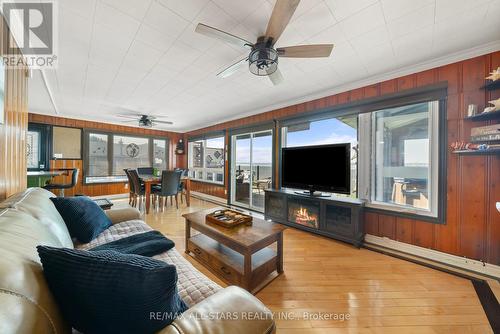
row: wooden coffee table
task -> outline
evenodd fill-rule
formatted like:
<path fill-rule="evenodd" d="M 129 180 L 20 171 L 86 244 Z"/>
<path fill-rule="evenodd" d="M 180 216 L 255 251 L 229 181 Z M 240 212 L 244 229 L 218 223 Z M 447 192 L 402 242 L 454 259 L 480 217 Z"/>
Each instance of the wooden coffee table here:
<path fill-rule="evenodd" d="M 183 215 L 186 223 L 186 253 L 192 256 L 228 284 L 238 285 L 254 294 L 283 272 L 283 232 L 287 227 L 254 217 L 252 226 L 242 225 L 232 228 L 223 227 L 205 220 L 205 215 L 221 208 L 210 209 Z M 191 234 L 192 229 L 198 232 Z M 276 247 L 271 246 L 276 243 Z"/>

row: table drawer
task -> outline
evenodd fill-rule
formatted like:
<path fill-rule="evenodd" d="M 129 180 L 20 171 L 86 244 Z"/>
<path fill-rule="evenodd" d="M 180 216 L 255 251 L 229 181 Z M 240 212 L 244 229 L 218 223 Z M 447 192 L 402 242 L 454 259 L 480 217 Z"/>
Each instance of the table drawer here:
<path fill-rule="evenodd" d="M 188 243 L 188 250 L 197 257 L 204 261 L 208 262 L 209 256 L 202 248 L 196 245 L 196 244 L 189 240 Z"/>
<path fill-rule="evenodd" d="M 214 257 L 209 254 L 208 261 L 210 268 L 227 281 L 233 284 L 237 285 L 241 284 L 242 280 L 242 275 L 238 271 Z"/>

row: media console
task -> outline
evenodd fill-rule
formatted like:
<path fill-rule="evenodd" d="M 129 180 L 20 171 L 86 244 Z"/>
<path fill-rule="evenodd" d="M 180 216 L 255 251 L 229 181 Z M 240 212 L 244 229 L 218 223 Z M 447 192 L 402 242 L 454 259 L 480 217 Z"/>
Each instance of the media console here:
<path fill-rule="evenodd" d="M 362 213 L 364 205 L 363 201 L 347 197 L 332 196 L 328 197 L 316 197 L 303 194 L 298 194 L 290 190 L 283 190 L 267 189 L 265 192 L 265 218 L 277 222 L 290 226 L 350 243 L 360 248 L 364 238 L 364 230 L 362 218 Z"/>

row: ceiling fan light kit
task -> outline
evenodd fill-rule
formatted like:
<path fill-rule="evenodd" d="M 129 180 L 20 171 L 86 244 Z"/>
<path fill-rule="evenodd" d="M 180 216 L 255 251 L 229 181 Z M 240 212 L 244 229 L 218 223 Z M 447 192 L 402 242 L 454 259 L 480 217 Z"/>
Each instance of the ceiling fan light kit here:
<path fill-rule="evenodd" d="M 270 44 L 263 41 L 259 41 L 261 42 L 256 43 L 251 51 L 248 59 L 250 72 L 258 76 L 264 76 L 269 75 L 273 73 L 277 70 L 278 66 L 278 53 Z"/>
<path fill-rule="evenodd" d="M 290 21 L 301 0 L 276 0 L 271 17 L 268 23 L 265 35 L 258 37 L 257 42 L 254 44 L 245 39 L 213 27 L 200 23 L 195 27 L 195 32 L 199 33 L 212 38 L 244 48 L 251 48 L 249 55 L 226 68 L 217 74 L 218 77 L 224 78 L 228 77 L 236 72 L 248 61 L 248 65 L 250 72 L 258 76 L 268 76 L 271 81 L 274 85 L 278 85 L 284 80 L 278 68 L 278 57 L 299 58 L 310 58 L 329 57 L 334 44 L 305 45 L 299 45 L 287 47 L 275 48 L 274 46 Z"/>

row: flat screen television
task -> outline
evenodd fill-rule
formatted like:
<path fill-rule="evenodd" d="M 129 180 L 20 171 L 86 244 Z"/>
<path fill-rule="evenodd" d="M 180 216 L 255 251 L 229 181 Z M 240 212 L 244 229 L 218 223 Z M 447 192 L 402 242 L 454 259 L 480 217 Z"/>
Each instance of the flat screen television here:
<path fill-rule="evenodd" d="M 310 195 L 321 195 L 314 192 L 321 191 L 345 194 L 350 194 L 350 153 L 351 147 L 350 143 L 284 148 L 282 150 L 281 172 L 282 178 L 282 187 L 301 189 L 307 190 Z"/>

